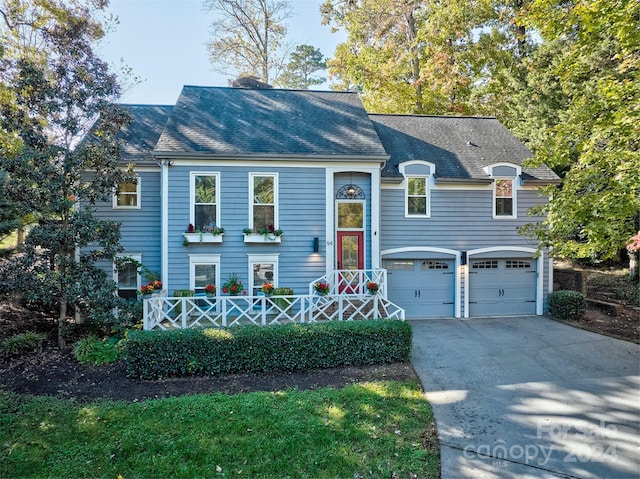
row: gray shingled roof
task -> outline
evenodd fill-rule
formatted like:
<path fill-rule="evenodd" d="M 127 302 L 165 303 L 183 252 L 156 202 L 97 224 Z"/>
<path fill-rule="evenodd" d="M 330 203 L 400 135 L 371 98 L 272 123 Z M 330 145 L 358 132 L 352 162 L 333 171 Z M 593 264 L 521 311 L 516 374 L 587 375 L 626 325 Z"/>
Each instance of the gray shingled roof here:
<path fill-rule="evenodd" d="M 424 160 L 435 164 L 436 177 L 463 180 L 490 179 L 482 168 L 494 163 L 505 162 L 520 165 L 527 159 L 533 156 L 532 152 L 527 148 L 495 118 L 487 117 L 468 117 L 370 114 L 370 117 L 390 157 L 382 172 L 383 178 L 392 179 L 401 177 L 398 166 L 402 162 L 413 160 Z M 544 165 L 539 168 L 522 168 L 522 176 L 524 180 L 554 181 L 558 179 L 557 175 Z"/>
<path fill-rule="evenodd" d="M 311 91 L 185 86 L 180 95 L 164 130 L 155 148 L 155 153 L 160 156 L 184 154 L 208 156 L 317 156 L 387 158 L 386 153 L 374 128 L 356 93 L 321 91 Z"/>
<path fill-rule="evenodd" d="M 154 158 L 152 152 L 169 117 L 173 106 L 161 105 L 132 105 L 126 104 L 122 106 L 128 109 L 132 117 L 131 123 L 127 126 L 123 128 L 119 134 L 119 138 L 123 141 L 123 146 L 121 156 L 121 161 L 132 162 L 153 162 Z"/>

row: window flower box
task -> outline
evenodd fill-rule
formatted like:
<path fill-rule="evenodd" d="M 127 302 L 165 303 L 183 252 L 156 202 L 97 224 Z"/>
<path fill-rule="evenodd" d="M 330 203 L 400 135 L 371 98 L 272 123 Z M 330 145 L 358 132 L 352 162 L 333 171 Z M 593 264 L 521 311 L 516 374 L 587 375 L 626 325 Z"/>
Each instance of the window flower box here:
<path fill-rule="evenodd" d="M 224 233 L 217 234 L 207 233 L 183 233 L 184 239 L 185 244 L 210 243 L 222 243 L 223 239 Z"/>
<path fill-rule="evenodd" d="M 256 231 L 246 227 L 243 231 L 244 239 L 244 243 L 260 243 L 264 244 L 275 243 L 281 243 L 281 239 L 283 234 L 283 231 L 279 229 L 274 229 L 270 227 L 269 229 L 261 229 Z"/>
<path fill-rule="evenodd" d="M 247 234 L 244 234 L 244 243 L 281 243 L 281 236 L 276 235 L 272 234 L 266 234 L 266 235 L 255 233 L 251 233 Z"/>
<path fill-rule="evenodd" d="M 185 233 L 183 233 L 184 239 L 183 243 L 186 246 L 192 243 L 223 243 L 224 228 L 218 227 L 213 224 L 207 227 L 202 231 L 196 229 L 190 222 Z"/>

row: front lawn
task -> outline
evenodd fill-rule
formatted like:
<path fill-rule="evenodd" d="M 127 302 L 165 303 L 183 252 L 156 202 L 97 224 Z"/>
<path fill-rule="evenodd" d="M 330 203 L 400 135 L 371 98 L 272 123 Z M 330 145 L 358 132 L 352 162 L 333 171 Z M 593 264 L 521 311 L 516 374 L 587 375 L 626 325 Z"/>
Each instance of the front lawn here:
<path fill-rule="evenodd" d="M 96 402 L 84 405 L 56 398 L 19 396 L 12 393 L 0 393 L 0 477 L 41 477 L 170 478 L 220 477 L 233 478 L 439 478 L 438 445 L 434 430 L 431 409 L 417 381 L 362 383 L 339 389 L 328 388 L 303 391 L 291 390 L 269 393 L 195 395 L 130 403 L 120 402 Z"/>

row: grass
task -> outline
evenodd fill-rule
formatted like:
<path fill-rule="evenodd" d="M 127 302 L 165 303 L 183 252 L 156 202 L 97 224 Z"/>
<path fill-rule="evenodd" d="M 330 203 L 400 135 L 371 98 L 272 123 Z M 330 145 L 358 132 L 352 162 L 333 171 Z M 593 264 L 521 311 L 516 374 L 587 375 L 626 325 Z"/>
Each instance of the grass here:
<path fill-rule="evenodd" d="M 82 405 L 70 401 L 48 397 L 29 397 L 6 393 L 0 393 L 0 477 L 113 478 L 187 478 L 210 477 L 241 478 L 374 478 L 404 477 L 439 478 L 439 461 L 437 440 L 433 434 L 431 409 L 417 382 L 389 382 L 358 383 L 341 389 L 326 388 L 313 391 L 290 390 L 273 393 L 222 394 L 186 396 L 134 403 L 100 402 Z"/>

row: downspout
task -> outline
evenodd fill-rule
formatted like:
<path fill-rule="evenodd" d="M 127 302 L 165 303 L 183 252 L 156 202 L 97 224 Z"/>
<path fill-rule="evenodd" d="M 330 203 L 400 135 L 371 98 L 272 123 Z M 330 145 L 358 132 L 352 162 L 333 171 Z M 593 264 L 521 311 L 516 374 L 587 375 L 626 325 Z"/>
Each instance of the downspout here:
<path fill-rule="evenodd" d="M 168 291 L 169 287 L 168 251 L 168 199 L 169 195 L 168 180 L 168 176 L 169 166 L 172 164 L 167 160 L 160 161 L 161 171 L 161 278 L 164 291 Z"/>

